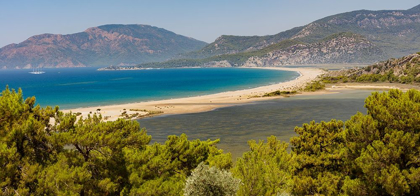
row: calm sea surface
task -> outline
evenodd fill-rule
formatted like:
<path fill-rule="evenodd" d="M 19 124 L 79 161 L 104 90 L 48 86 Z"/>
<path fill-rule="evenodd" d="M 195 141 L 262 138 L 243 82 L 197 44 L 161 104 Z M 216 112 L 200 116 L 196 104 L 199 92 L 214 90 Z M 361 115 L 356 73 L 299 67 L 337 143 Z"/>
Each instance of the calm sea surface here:
<path fill-rule="evenodd" d="M 190 114 L 172 115 L 141 119 L 139 120 L 141 127 L 145 127 L 150 135 L 152 135 L 152 140 L 158 142 L 164 142 L 168 135 L 179 135 L 185 132 L 190 139 L 199 139 L 203 140 L 220 138 L 221 140 L 218 147 L 232 153 L 234 157 L 241 156 L 243 152 L 248 151 L 247 141 L 252 140 L 264 140 L 271 135 L 275 135 L 282 141 L 289 142 L 290 138 L 296 135 L 294 128 L 312 120 L 317 122 L 324 121 L 328 121 L 332 119 L 346 120 L 359 111 L 365 114 L 364 102 L 365 98 L 371 94 L 371 91 L 363 90 L 353 90 L 349 91 L 341 91 L 335 94 L 304 96 L 297 96 L 269 101 L 264 101 L 243 105 L 222 108 L 207 112 Z"/>
<path fill-rule="evenodd" d="M 96 71 L 97 68 L 78 68 L 74 69 L 45 69 L 45 74 L 36 75 L 27 73 L 32 70 L 0 70 L 0 87 L 3 91 L 6 85 L 14 89 L 22 88 L 25 97 L 32 96 L 36 96 L 37 102 L 44 107 L 48 105 L 52 106 L 59 105 L 61 109 L 66 109 L 78 107 L 96 106 L 152 100 L 157 100 L 202 95 L 234 90 L 238 90 L 250 88 L 277 83 L 294 79 L 300 74 L 296 72 L 255 69 L 223 68 L 212 68 L 168 69 L 158 69 L 126 71 Z"/>

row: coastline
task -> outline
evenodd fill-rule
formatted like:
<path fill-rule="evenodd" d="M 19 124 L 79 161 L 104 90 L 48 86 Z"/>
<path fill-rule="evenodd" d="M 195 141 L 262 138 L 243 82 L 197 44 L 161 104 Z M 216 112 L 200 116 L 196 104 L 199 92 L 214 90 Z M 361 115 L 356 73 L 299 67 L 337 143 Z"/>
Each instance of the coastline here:
<path fill-rule="evenodd" d="M 154 101 L 150 101 L 112 105 L 69 109 L 63 110 L 63 112 L 68 112 L 79 113 L 81 116 L 86 117 L 90 114 L 101 114 L 106 121 L 113 121 L 121 117 L 122 114 L 126 114 L 130 118 L 130 116 L 135 115 L 132 119 L 144 117 L 151 115 L 193 113 L 208 111 L 223 107 L 252 102 L 280 98 L 278 97 L 266 97 L 252 98 L 263 94 L 279 90 L 284 91 L 289 91 L 296 90 L 302 87 L 307 83 L 315 79 L 324 72 L 323 70 L 314 68 L 296 68 L 274 67 L 250 67 L 257 69 L 267 69 L 298 72 L 300 76 L 293 80 L 275 84 L 242 90 L 230 91 L 207 95 L 182 98 Z"/>

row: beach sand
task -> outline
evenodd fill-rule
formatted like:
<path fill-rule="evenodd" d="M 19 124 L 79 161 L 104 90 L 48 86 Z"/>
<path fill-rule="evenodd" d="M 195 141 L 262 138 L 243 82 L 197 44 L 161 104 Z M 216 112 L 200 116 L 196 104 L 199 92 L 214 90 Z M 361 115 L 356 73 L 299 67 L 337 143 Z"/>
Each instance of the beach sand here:
<path fill-rule="evenodd" d="M 90 114 L 100 114 L 108 121 L 112 121 L 120 118 L 123 113 L 127 114 L 129 116 L 138 113 L 140 117 L 149 115 L 147 113 L 170 114 L 195 113 L 213 110 L 217 108 L 263 100 L 275 99 L 280 97 L 257 97 L 276 90 L 288 91 L 297 90 L 303 87 L 309 82 L 313 80 L 324 72 L 323 70 L 311 68 L 294 68 L 272 67 L 257 68 L 260 69 L 268 69 L 290 71 L 295 71 L 301 74 L 299 77 L 293 80 L 276 84 L 249 89 L 225 92 L 201 96 L 154 101 L 153 101 L 103 106 L 79 108 L 64 110 L 62 112 L 67 112 L 80 113 L 84 117 Z"/>
<path fill-rule="evenodd" d="M 105 121 L 112 121 L 125 116 L 122 116 L 123 113 L 129 115 L 138 114 L 133 119 L 157 115 L 191 113 L 195 113 L 213 110 L 217 108 L 243 104 L 251 102 L 259 101 L 282 98 L 282 96 L 264 97 L 259 97 L 267 93 L 279 90 L 284 91 L 289 91 L 298 90 L 325 72 L 323 70 L 315 68 L 295 68 L 273 67 L 256 67 L 256 69 L 268 69 L 290 71 L 297 71 L 301 75 L 293 80 L 276 84 L 249 89 L 225 92 L 201 96 L 162 100 L 158 101 L 151 101 L 104 106 L 89 107 L 63 110 L 63 112 L 68 112 L 79 113 L 84 117 L 94 113 L 103 115 Z M 313 92 L 304 92 L 297 95 L 309 95 L 318 94 L 337 93 L 337 90 L 349 90 L 360 89 L 379 90 L 400 89 L 404 91 L 410 89 L 415 89 L 420 90 L 420 87 L 416 85 L 393 83 L 341 83 L 339 84 L 328 84 L 325 90 Z"/>

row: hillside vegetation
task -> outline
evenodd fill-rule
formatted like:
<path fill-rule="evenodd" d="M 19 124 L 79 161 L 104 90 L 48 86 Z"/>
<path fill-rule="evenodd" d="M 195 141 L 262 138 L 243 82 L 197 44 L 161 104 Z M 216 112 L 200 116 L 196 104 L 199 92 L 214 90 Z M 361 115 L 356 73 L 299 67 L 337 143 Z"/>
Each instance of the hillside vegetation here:
<path fill-rule="evenodd" d="M 188 140 L 187 135 L 169 136 L 164 144 L 156 143 L 150 144 L 151 137 L 137 122 L 122 119 L 112 122 L 103 122 L 101 116 L 92 115 L 85 119 L 77 119 L 75 114 L 61 112 L 58 107 L 53 108 L 49 107 L 43 108 L 35 104 L 35 97 L 30 97 L 24 100 L 21 91 L 16 92 L 7 88 L 0 95 L 0 164 L 2 168 L 0 174 L 0 191 L 2 195 L 194 195 L 246 195 L 390 195 L 417 195 L 420 191 L 420 92 L 415 90 L 404 92 L 397 90 L 391 90 L 387 93 L 374 93 L 365 100 L 366 114 L 357 113 L 345 122 L 333 120 L 326 122 L 310 122 L 294 129 L 298 136 L 290 139 L 291 152 L 287 151 L 289 145 L 271 136 L 265 141 L 249 141 L 250 151 L 246 152 L 233 165 L 230 154 L 226 154 L 216 147 L 218 140 L 212 141 Z"/>
<path fill-rule="evenodd" d="M 202 59 L 177 59 L 164 62 L 149 63 L 141 64 L 136 66 L 122 67 L 116 67 L 116 66 L 105 68 L 106 70 L 123 69 L 155 68 L 186 67 L 229 67 L 252 66 L 264 66 L 283 65 L 298 64 L 352 63 L 373 62 L 384 55 L 382 51 L 363 36 L 351 33 L 345 32 L 329 36 L 315 43 L 306 43 L 295 40 L 285 40 L 258 50 L 233 54 L 226 54 L 214 56 Z"/>
<path fill-rule="evenodd" d="M 360 68 L 355 68 L 347 70 L 334 71 L 330 72 L 324 76 L 322 80 L 326 83 L 349 82 L 393 82 L 406 84 L 413 83 L 420 83 L 420 53 L 416 53 L 414 54 L 408 55 L 398 59 L 390 59 L 386 61 L 380 62 L 366 67 Z"/>
<path fill-rule="evenodd" d="M 281 32 L 275 35 L 261 36 L 243 36 L 227 35 L 223 35 L 217 38 L 214 42 L 207 45 L 202 49 L 181 55 L 177 58 L 194 58 L 192 59 L 201 58 L 205 58 L 218 55 L 228 54 L 232 54 L 244 52 L 248 52 L 255 51 L 291 38 L 294 35 L 300 31 L 304 27 L 297 27 L 287 31 Z"/>
<path fill-rule="evenodd" d="M 282 41 L 288 39 L 299 41 L 306 43 L 315 43 L 331 35 L 343 32 L 349 32 L 360 35 L 365 37 L 376 46 L 385 52 L 386 56 L 375 60 L 381 60 L 393 57 L 400 57 L 407 54 L 416 52 L 420 46 L 420 5 L 407 10 L 382 10 L 378 11 L 362 10 L 355 11 L 337 14 L 320 19 L 301 27 L 297 27 L 274 35 L 260 36 L 231 36 L 223 35 L 202 49 L 180 57 L 187 58 L 204 58 L 216 55 L 240 53 L 258 50 L 268 46 Z"/>
<path fill-rule="evenodd" d="M 408 10 L 385 10 L 377 11 L 361 10 L 338 14 L 326 17 L 303 26 L 279 33 L 275 35 L 259 36 L 243 36 L 223 35 L 200 50 L 181 55 L 170 61 L 150 64 L 143 64 L 129 68 L 166 67 L 192 67 L 199 66 L 218 67 L 241 66 L 266 66 L 289 65 L 318 64 L 373 63 L 393 57 L 398 57 L 418 51 L 420 47 L 420 5 Z M 285 43 L 294 43 L 286 47 L 278 47 Z"/>

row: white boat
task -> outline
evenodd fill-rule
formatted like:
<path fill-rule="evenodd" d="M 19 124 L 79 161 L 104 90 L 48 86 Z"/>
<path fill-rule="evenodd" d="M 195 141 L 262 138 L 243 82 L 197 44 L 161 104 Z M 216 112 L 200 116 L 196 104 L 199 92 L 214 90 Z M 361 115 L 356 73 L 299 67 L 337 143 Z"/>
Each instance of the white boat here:
<path fill-rule="evenodd" d="M 44 74 L 45 72 L 41 70 L 40 71 L 37 67 L 35 70 L 34 68 L 32 72 L 28 72 L 31 74 Z"/>

